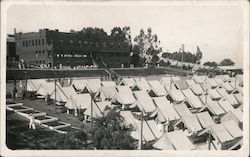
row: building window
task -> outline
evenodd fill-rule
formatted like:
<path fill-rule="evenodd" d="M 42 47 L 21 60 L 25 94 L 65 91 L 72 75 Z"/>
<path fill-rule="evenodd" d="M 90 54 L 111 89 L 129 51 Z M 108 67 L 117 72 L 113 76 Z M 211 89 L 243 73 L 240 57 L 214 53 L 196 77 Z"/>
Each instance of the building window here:
<path fill-rule="evenodd" d="M 43 49 L 42 53 L 44 54 L 45 52 Z"/>
<path fill-rule="evenodd" d="M 44 39 L 42 39 L 42 45 L 44 45 Z"/>
<path fill-rule="evenodd" d="M 28 45 L 31 46 L 31 40 L 29 40 Z"/>
<path fill-rule="evenodd" d="M 35 40 L 35 44 L 37 47 L 37 40 Z"/>
<path fill-rule="evenodd" d="M 38 45 L 41 45 L 41 42 L 39 38 L 38 41 Z"/>
<path fill-rule="evenodd" d="M 45 61 L 43 61 L 43 64 L 45 64 Z"/>
<path fill-rule="evenodd" d="M 28 47 L 28 41 L 26 41 L 26 47 Z"/>
<path fill-rule="evenodd" d="M 23 41 L 23 47 L 25 47 L 25 41 Z"/>
<path fill-rule="evenodd" d="M 121 53 L 117 52 L 116 55 L 117 57 L 121 57 Z"/>
<path fill-rule="evenodd" d="M 32 46 L 34 46 L 34 40 L 32 40 Z"/>
<path fill-rule="evenodd" d="M 39 54 L 41 54 L 41 51 L 39 49 Z"/>

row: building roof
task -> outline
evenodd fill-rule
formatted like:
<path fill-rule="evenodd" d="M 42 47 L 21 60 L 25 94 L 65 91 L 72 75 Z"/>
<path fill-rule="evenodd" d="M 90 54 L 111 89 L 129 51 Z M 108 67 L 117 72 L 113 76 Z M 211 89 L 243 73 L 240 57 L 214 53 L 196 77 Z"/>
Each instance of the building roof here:
<path fill-rule="evenodd" d="M 68 100 L 65 105 L 65 107 L 67 107 L 69 109 L 86 109 L 90 104 L 91 106 L 91 97 L 88 93 L 86 94 L 82 94 L 72 95 Z"/>
<path fill-rule="evenodd" d="M 212 118 L 207 111 L 204 112 L 196 113 L 196 115 L 201 125 L 204 129 L 209 127 L 210 126 L 215 124 L 215 123 Z"/>
<path fill-rule="evenodd" d="M 193 108 L 199 108 L 203 107 L 203 103 L 201 101 L 198 96 L 194 95 L 194 93 L 190 90 L 192 89 L 185 89 L 187 90 L 182 90 L 182 91 L 188 102 L 191 106 Z"/>
<path fill-rule="evenodd" d="M 180 118 L 180 117 L 177 112 L 176 112 L 174 108 L 167 99 L 166 97 L 157 97 L 153 98 L 153 100 L 158 108 L 159 108 L 158 115 L 158 119 L 159 117 L 159 115 L 161 115 L 163 119 L 159 119 L 162 122 L 170 121 L 175 120 Z"/>
<path fill-rule="evenodd" d="M 153 81 L 148 81 L 148 82 L 151 87 L 151 88 L 156 95 L 159 96 L 163 96 L 167 94 L 167 92 L 164 87 L 164 86 L 160 84 L 160 82 L 156 80 L 151 80 Z"/>
<path fill-rule="evenodd" d="M 156 110 L 156 108 L 152 99 L 148 94 L 147 92 L 143 91 L 134 91 L 134 95 L 137 100 L 135 103 L 135 105 L 137 105 L 140 109 L 145 111 L 146 112 L 152 112 Z"/>
<path fill-rule="evenodd" d="M 179 105 L 174 105 L 174 108 L 178 114 L 182 117 L 186 115 L 192 115 L 191 111 L 189 110 L 185 104 L 177 104 Z"/>

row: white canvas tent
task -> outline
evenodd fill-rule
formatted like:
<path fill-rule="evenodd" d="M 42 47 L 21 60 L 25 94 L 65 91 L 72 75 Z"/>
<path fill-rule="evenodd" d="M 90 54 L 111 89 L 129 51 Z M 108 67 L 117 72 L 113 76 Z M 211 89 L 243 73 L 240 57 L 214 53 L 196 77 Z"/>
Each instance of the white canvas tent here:
<path fill-rule="evenodd" d="M 61 87 L 61 86 L 57 84 L 56 86 L 56 90 L 53 91 L 50 98 L 55 100 L 59 102 L 67 102 L 70 97 L 71 96 L 72 96 L 77 94 L 73 87 L 71 86 L 65 87 Z"/>
<path fill-rule="evenodd" d="M 179 105 L 175 105 L 173 106 L 176 111 L 180 116 L 181 117 L 185 116 L 186 115 L 192 115 L 191 111 L 189 110 L 185 104 L 177 104 Z"/>
<path fill-rule="evenodd" d="M 196 84 L 193 80 L 186 80 L 187 83 L 195 95 L 200 95 L 204 94 L 204 92 L 200 84 Z"/>
<path fill-rule="evenodd" d="M 224 82 L 227 82 L 230 78 L 230 76 L 228 75 L 216 75 L 215 78 L 216 80 L 220 80 L 219 79 Z"/>
<path fill-rule="evenodd" d="M 147 113 L 151 113 L 155 111 L 156 109 L 156 108 L 152 99 L 148 94 L 147 92 L 143 91 L 134 91 L 134 95 L 137 100 L 136 101 L 132 106 L 131 104 L 131 108 L 135 107 L 136 106 L 137 106 L 141 109 L 139 110 L 143 110 Z"/>
<path fill-rule="evenodd" d="M 243 104 L 243 95 L 240 93 L 236 93 L 232 95 L 235 97 L 239 104 Z"/>
<path fill-rule="evenodd" d="M 208 102 L 205 106 L 204 108 L 207 108 L 213 115 L 218 116 L 223 114 L 226 113 L 221 107 L 218 103 L 219 102 L 214 101 L 212 102 Z"/>
<path fill-rule="evenodd" d="M 106 107 L 111 107 L 111 102 L 107 101 L 102 101 L 104 102 L 96 102 L 92 104 L 92 114 L 93 118 L 95 118 L 102 117 L 104 113 Z M 85 115 L 89 117 L 91 116 L 91 105 L 89 105 L 85 111 L 84 114 Z"/>
<path fill-rule="evenodd" d="M 97 101 L 109 101 L 114 97 L 117 92 L 116 87 L 114 86 L 109 86 L 107 87 L 101 87 L 95 95 L 96 96 L 94 96 Z"/>
<path fill-rule="evenodd" d="M 87 84 L 88 85 L 86 85 L 88 89 L 89 89 L 91 93 L 96 93 L 99 89 L 101 86 L 101 80 L 99 79 L 88 79 Z"/>
<path fill-rule="evenodd" d="M 138 90 L 145 91 L 149 91 L 151 88 L 149 84 L 148 83 L 145 78 L 135 78 L 136 83 L 135 84 L 132 88 L 133 91 Z"/>
<path fill-rule="evenodd" d="M 222 122 L 222 123 L 226 129 L 230 134 L 233 138 L 239 138 L 243 136 L 243 135 L 242 131 L 239 127 L 233 120 L 228 120 L 230 121 L 226 121 Z"/>
<path fill-rule="evenodd" d="M 189 131 L 192 133 L 197 133 L 197 132 L 202 130 L 202 128 L 196 116 L 197 115 L 191 114 L 183 116 L 181 118 L 174 126 L 176 126 L 182 122 L 184 125 L 188 130 Z"/>
<path fill-rule="evenodd" d="M 116 86 L 116 83 L 113 81 L 102 81 L 101 84 L 103 87 L 109 87 Z"/>
<path fill-rule="evenodd" d="M 159 150 L 175 150 L 175 149 L 170 140 L 169 141 L 167 134 L 166 136 L 166 132 L 164 135 L 157 140 L 158 141 L 154 143 L 153 146 L 155 148 Z"/>
<path fill-rule="evenodd" d="M 55 88 L 55 84 L 52 82 L 44 82 L 46 83 L 42 83 L 39 87 L 37 91 L 37 95 L 38 94 L 45 97 L 46 96 L 51 95 Z"/>
<path fill-rule="evenodd" d="M 235 123 L 242 128 L 243 118 L 243 113 L 240 108 L 238 108 L 233 110 L 232 110 L 228 112 L 224 115 L 223 116 L 222 118 L 221 116 L 221 122 L 225 121 L 234 120 Z"/>
<path fill-rule="evenodd" d="M 153 81 L 148 81 L 149 85 L 151 86 L 151 90 L 153 91 L 156 96 L 163 96 L 167 94 L 167 92 L 164 87 L 164 86 L 160 84 L 160 82 L 156 80 L 151 80 Z"/>
<path fill-rule="evenodd" d="M 157 126 L 157 125 L 154 120 L 149 120 L 147 121 L 143 121 L 143 126 L 142 124 L 143 128 L 142 133 L 143 140 L 147 142 L 152 141 L 157 139 L 162 135 L 159 130 Z M 136 120 L 136 127 L 135 131 L 132 132 L 131 135 L 134 139 L 139 140 L 140 140 L 141 132 L 141 121 Z"/>
<path fill-rule="evenodd" d="M 224 112 L 229 112 L 230 111 L 235 109 L 231 106 L 231 104 L 226 100 L 221 100 L 217 103 L 226 111 Z"/>
<path fill-rule="evenodd" d="M 124 121 L 126 125 L 131 125 L 135 127 L 136 127 L 136 120 L 131 112 L 132 111 L 120 111 L 120 115 L 124 118 Z"/>
<path fill-rule="evenodd" d="M 33 92 L 37 91 L 42 83 L 46 83 L 46 80 L 44 79 L 27 79 L 27 91 L 29 91 Z"/>
<path fill-rule="evenodd" d="M 222 97 L 228 101 L 232 106 L 235 106 L 239 104 L 237 100 L 236 99 L 233 94 L 228 94 L 225 89 L 221 88 L 218 88 L 217 90 L 218 92 L 221 96 Z"/>
<path fill-rule="evenodd" d="M 176 87 L 174 85 L 174 80 L 173 82 L 172 77 L 162 77 L 160 80 L 160 82 L 168 92 L 169 91 L 172 89 L 176 89 Z"/>
<path fill-rule="evenodd" d="M 185 89 L 187 90 L 182 90 L 183 93 L 186 98 L 187 102 L 191 105 L 192 108 L 201 108 L 203 107 L 203 103 L 201 101 L 198 96 L 194 95 L 194 93 L 189 89 Z"/>
<path fill-rule="evenodd" d="M 165 134 L 176 151 L 177 150 L 192 150 L 196 149 L 196 148 L 187 137 L 183 131 L 181 130 L 176 130 L 178 131 L 174 131 L 165 133 Z"/>
<path fill-rule="evenodd" d="M 235 89 L 229 84 L 231 83 L 225 82 L 223 82 L 219 85 L 222 87 L 229 93 L 230 93 Z"/>
<path fill-rule="evenodd" d="M 93 100 L 91 100 L 91 99 L 91 96 L 88 94 L 76 94 L 78 95 L 74 95 L 69 98 L 65 105 L 66 108 L 71 109 L 86 109 L 90 104 L 91 106 L 91 102 L 92 101 L 92 104 L 93 102 Z"/>
<path fill-rule="evenodd" d="M 131 93 L 133 93 L 131 89 L 130 90 L 129 86 L 117 86 L 116 88 L 118 92 Z"/>
<path fill-rule="evenodd" d="M 196 115 L 203 129 L 204 127 L 204 129 L 210 126 L 215 124 L 215 123 L 212 118 L 207 111 L 205 112 L 196 113 Z"/>
<path fill-rule="evenodd" d="M 217 100 L 221 98 L 221 96 L 216 89 L 208 89 L 207 92 L 211 99 L 213 100 Z"/>
<path fill-rule="evenodd" d="M 179 103 L 185 100 L 185 97 L 181 91 L 182 90 L 179 90 L 173 89 L 169 91 L 169 94 L 173 100 L 177 103 Z"/>
<path fill-rule="evenodd" d="M 174 81 L 174 86 L 175 84 L 176 89 L 181 90 L 188 89 L 189 87 L 187 83 L 183 80 L 176 80 L 178 81 Z"/>
<path fill-rule="evenodd" d="M 112 98 L 111 102 L 116 102 L 120 103 L 123 107 L 124 108 L 126 107 L 124 106 L 133 105 L 131 104 L 135 103 L 136 100 L 131 91 L 131 93 L 129 92 L 125 92 L 121 91 L 123 92 L 117 92 L 113 98 Z"/>
<path fill-rule="evenodd" d="M 179 119 L 180 117 L 177 112 L 176 112 L 174 108 L 166 98 L 167 97 L 157 97 L 153 98 L 153 100 L 158 108 L 159 109 L 157 117 L 160 122 L 163 122 L 175 120 Z"/>
<path fill-rule="evenodd" d="M 75 79 L 73 80 L 72 81 L 72 87 L 73 85 L 75 89 L 79 91 L 81 91 L 85 88 L 87 84 L 87 80 L 85 79 Z"/>
<path fill-rule="evenodd" d="M 198 84 L 202 84 L 206 79 L 207 76 L 202 76 L 194 75 L 192 79 Z"/>
<path fill-rule="evenodd" d="M 132 78 L 123 78 L 119 84 L 121 86 L 125 85 L 130 87 L 134 86 L 135 82 L 136 81 Z"/>

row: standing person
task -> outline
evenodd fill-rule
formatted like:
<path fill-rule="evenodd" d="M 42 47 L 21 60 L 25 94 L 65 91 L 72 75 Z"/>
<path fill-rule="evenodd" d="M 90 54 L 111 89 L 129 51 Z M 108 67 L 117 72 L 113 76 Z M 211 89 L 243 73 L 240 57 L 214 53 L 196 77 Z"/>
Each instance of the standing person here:
<path fill-rule="evenodd" d="M 17 97 L 17 90 L 16 85 L 13 90 L 13 99 L 15 100 Z"/>
<path fill-rule="evenodd" d="M 29 129 L 31 129 L 35 130 L 35 122 L 34 124 L 35 120 L 34 117 L 30 112 L 29 117 L 29 121 L 30 119 L 29 125 Z"/>
<path fill-rule="evenodd" d="M 22 99 L 26 98 L 25 97 L 26 92 L 26 88 L 24 87 L 23 86 L 22 93 Z"/>

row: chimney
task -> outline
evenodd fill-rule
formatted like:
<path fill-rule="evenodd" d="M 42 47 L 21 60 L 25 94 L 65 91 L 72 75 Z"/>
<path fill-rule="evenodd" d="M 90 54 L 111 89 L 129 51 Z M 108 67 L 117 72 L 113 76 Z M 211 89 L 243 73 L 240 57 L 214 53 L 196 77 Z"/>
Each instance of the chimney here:
<path fill-rule="evenodd" d="M 16 33 L 16 28 L 14 28 L 14 36 Z"/>

